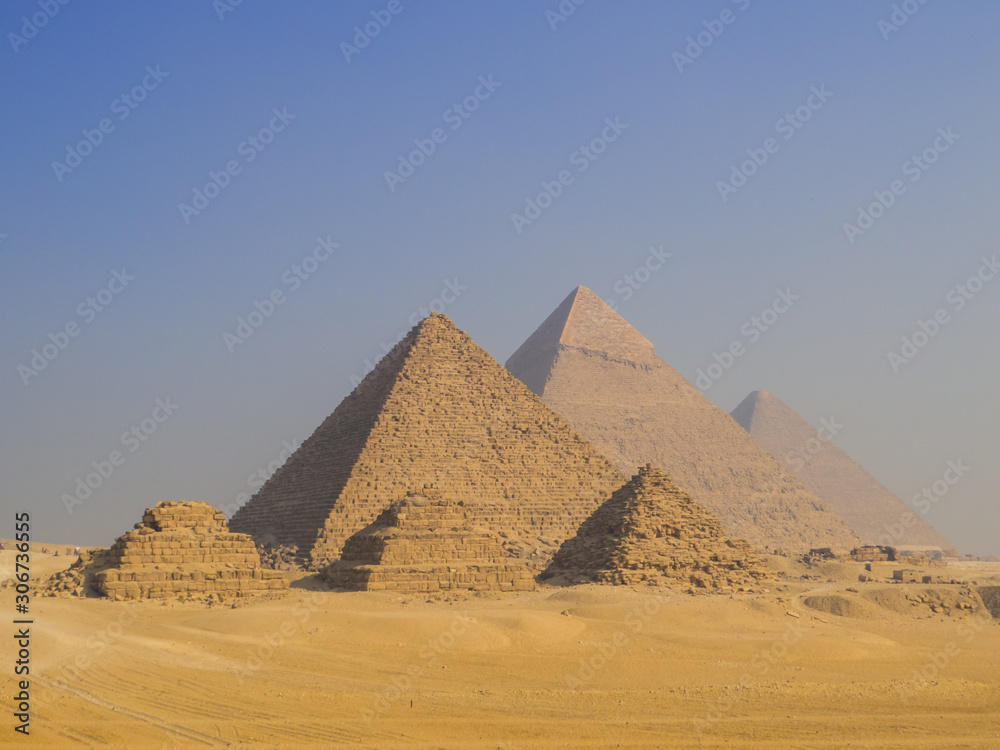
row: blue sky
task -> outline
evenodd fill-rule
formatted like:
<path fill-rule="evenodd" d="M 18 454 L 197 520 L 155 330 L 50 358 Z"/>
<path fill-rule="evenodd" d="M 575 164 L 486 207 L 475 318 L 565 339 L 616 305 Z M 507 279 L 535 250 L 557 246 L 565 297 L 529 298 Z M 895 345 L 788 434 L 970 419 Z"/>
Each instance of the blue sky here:
<path fill-rule="evenodd" d="M 834 441 L 906 501 L 943 476 L 951 459 L 973 467 L 925 516 L 965 552 L 998 554 L 997 321 L 1000 317 L 1000 279 L 982 281 L 960 310 L 947 299 L 997 253 L 998 139 L 996 4 L 771 2 L 585 3 L 245 2 L 220 15 L 221 2 L 43 4 L 18 0 L 0 9 L 0 79 L 5 105 L 0 188 L 2 446 L 3 506 L 34 511 L 36 539 L 107 544 L 158 500 L 197 499 L 231 507 L 290 445 L 303 441 L 351 389 L 351 383 L 434 302 L 502 363 L 577 283 L 609 299 L 691 381 L 735 341 L 746 351 L 704 392 L 727 412 L 754 389 L 769 389 L 815 424 L 831 416 L 844 426 Z M 799 298 L 751 343 L 743 327 L 773 303 L 780 289 Z M 948 319 L 903 365 L 888 359 L 941 308 Z M 529 225 L 511 220 L 566 170 L 572 179 Z M 110 475 L 70 514 L 62 501 L 96 464 Z M 226 340 L 276 290 L 281 301 L 244 342 Z M 652 246 L 672 256 L 626 297 L 627 277 L 646 262 Z M 878 193 L 890 204 L 862 234 L 844 232 Z M 379 34 L 345 55 L 366 23 Z M 401 181 L 386 177 L 402 160 L 417 162 Z M 32 367 L 33 352 L 51 343 L 44 369 Z M 121 439 L 134 426 L 144 439 Z"/>

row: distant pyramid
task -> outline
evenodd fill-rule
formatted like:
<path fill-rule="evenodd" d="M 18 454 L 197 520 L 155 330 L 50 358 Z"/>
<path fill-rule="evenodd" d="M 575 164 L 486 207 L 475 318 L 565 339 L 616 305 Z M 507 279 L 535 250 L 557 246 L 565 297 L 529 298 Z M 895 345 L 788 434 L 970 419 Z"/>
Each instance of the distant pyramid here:
<path fill-rule="evenodd" d="M 754 391 L 732 413 L 733 418 L 767 451 L 777 459 L 809 489 L 814 492 L 855 531 L 865 543 L 891 545 L 935 545 L 947 552 L 954 552 L 954 545 L 938 532 L 839 448 L 769 391 Z"/>
<path fill-rule="evenodd" d="M 625 472 L 647 462 L 668 472 L 679 487 L 719 516 L 726 532 L 761 548 L 790 548 L 794 550 L 825 546 L 848 550 L 860 541 L 848 526 L 751 439 L 741 427 L 653 352 L 653 345 L 586 287 L 577 287 L 507 361 L 507 368 Z"/>
<path fill-rule="evenodd" d="M 498 538 L 483 528 L 475 528 L 464 502 L 446 499 L 437 490 L 425 489 L 411 493 L 382 512 L 371 525 L 351 536 L 345 544 L 341 558 L 326 568 L 321 575 L 333 586 L 358 590 L 389 590 L 403 592 L 433 592 L 457 589 L 481 591 L 528 591 L 536 586 L 526 564 L 506 556 Z"/>
<path fill-rule="evenodd" d="M 583 523 L 576 536 L 564 543 L 540 578 L 545 579 L 562 574 L 570 579 L 620 584 L 652 583 L 693 590 L 730 591 L 737 587 L 751 587 L 771 576 L 747 541 L 726 539 L 720 522 L 711 512 L 691 499 L 689 495 L 676 487 L 666 474 L 647 465 L 606 501 Z"/>
<path fill-rule="evenodd" d="M 384 509 L 413 490 L 428 486 L 466 502 L 477 523 L 503 536 L 508 554 L 536 557 L 545 563 L 557 546 L 622 482 L 622 475 L 586 441 L 445 316 L 432 313 L 409 332 L 230 521 L 231 529 L 252 534 L 257 540 L 296 548 L 300 559 L 314 566 L 337 559 L 347 538 L 373 521 Z"/>

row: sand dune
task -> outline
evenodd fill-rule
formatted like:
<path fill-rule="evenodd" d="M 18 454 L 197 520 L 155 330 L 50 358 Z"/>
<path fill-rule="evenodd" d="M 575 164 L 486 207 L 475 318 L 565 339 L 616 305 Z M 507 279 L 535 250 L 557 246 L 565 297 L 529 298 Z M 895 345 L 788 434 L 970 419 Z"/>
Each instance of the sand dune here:
<path fill-rule="evenodd" d="M 299 577 L 290 590 L 235 607 L 110 601 L 102 599 L 44 598 L 34 600 L 32 747 L 206 747 L 537 748 L 675 747 L 790 748 L 995 748 L 1000 746 L 1000 625 L 964 587 L 851 583 L 861 564 L 830 563 L 810 568 L 783 558 L 769 558 L 769 564 L 790 576 L 766 594 L 692 597 L 653 589 L 588 585 L 486 597 L 454 594 L 434 600 L 375 592 L 320 592 L 316 576 Z M 932 612 L 928 604 L 910 599 L 935 590 L 956 601 L 974 602 L 975 609 Z M 980 582 L 1000 579 L 1000 565 L 954 570 Z M 38 555 L 36 572 L 51 572 L 72 559 Z M 11 612 L 13 590 L 0 591 L 0 606 Z M 838 614 L 829 602 L 848 602 Z M 5 669 L 4 694 L 13 686 Z M 926 669 L 929 682 L 914 673 Z"/>

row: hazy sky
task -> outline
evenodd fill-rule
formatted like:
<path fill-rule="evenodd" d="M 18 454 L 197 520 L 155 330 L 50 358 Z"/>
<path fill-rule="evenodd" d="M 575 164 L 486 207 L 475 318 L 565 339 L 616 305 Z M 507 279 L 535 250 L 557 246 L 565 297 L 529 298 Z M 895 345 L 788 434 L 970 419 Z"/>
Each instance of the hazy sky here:
<path fill-rule="evenodd" d="M 989 267 L 998 250 L 998 6 L 992 2 L 606 2 L 302 2 L 52 3 L 14 0 L 0 8 L 0 84 L 3 94 L 0 206 L 3 395 L 1 536 L 12 536 L 14 509 L 32 510 L 36 540 L 108 544 L 159 500 L 198 499 L 233 510 L 267 471 L 320 424 L 370 365 L 429 308 L 442 309 L 502 363 L 576 285 L 585 284 L 610 301 L 690 381 L 738 341 L 743 353 L 705 391 L 726 412 L 754 389 L 769 389 L 815 425 L 830 417 L 843 426 L 834 441 L 907 502 L 945 475 L 950 460 L 970 467 L 925 516 L 965 553 L 1000 553 L 998 400 L 1000 281 Z M 780 292 L 794 299 L 761 319 Z"/>

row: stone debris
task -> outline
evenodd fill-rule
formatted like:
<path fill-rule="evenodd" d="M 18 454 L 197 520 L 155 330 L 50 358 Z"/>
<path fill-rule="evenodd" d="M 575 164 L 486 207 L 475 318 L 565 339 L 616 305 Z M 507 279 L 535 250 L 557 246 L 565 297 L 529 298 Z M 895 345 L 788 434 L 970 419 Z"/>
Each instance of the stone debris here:
<path fill-rule="evenodd" d="M 772 576 L 747 542 L 725 538 L 719 519 L 676 486 L 667 475 L 647 464 L 583 523 L 575 537 L 564 543 L 539 579 L 546 580 L 560 576 L 569 582 L 593 581 L 600 583 L 661 585 L 693 593 L 706 592 L 726 593 L 752 589 Z"/>
<path fill-rule="evenodd" d="M 496 537 L 484 528 L 474 528 L 467 503 L 445 499 L 437 490 L 426 488 L 419 492 L 413 492 L 381 513 L 373 524 L 350 537 L 345 544 L 341 558 L 323 570 L 322 577 L 334 587 L 358 590 L 390 590 L 399 592 L 418 593 L 463 589 L 477 591 L 522 591 L 534 588 L 533 577 L 525 563 L 508 558 Z"/>
<path fill-rule="evenodd" d="M 287 588 L 287 581 L 281 572 L 263 569 L 254 543 L 248 535 L 229 532 L 224 514 L 203 502 L 162 502 L 145 511 L 142 522 L 116 540 L 115 544 L 99 558 L 100 570 L 88 570 L 88 563 L 81 557 L 78 570 L 71 575 L 88 577 L 94 590 L 114 600 L 133 599 L 153 599 L 245 596 L 250 594 Z"/>
<path fill-rule="evenodd" d="M 251 534 L 258 543 L 295 548 L 299 564 L 318 570 L 339 557 L 345 541 L 411 490 L 430 485 L 449 497 L 462 498 L 473 521 L 502 537 L 507 553 L 543 565 L 555 550 L 624 479 L 614 466 L 444 315 L 431 314 L 409 332 L 230 521 L 232 530 Z"/>
<path fill-rule="evenodd" d="M 41 596 L 76 596 L 81 597 L 101 595 L 94 582 L 94 573 L 109 567 L 112 563 L 110 549 L 92 551 L 81 551 L 77 559 L 68 569 L 57 572 L 39 586 L 36 593 Z"/>
<path fill-rule="evenodd" d="M 829 546 L 845 551 L 861 542 L 852 530 L 815 495 L 807 489 L 727 414 L 714 405 L 706 396 L 654 353 L 653 345 L 588 288 L 577 287 L 506 362 L 507 368 L 625 473 L 646 462 L 667 472 L 679 487 L 719 517 L 727 534 L 746 540 L 759 549 L 786 548 L 800 554 L 810 547 Z"/>
<path fill-rule="evenodd" d="M 853 549 L 850 554 L 851 560 L 859 562 L 889 562 L 896 561 L 897 557 L 895 548 L 888 546 L 865 545 L 861 547 Z"/>

